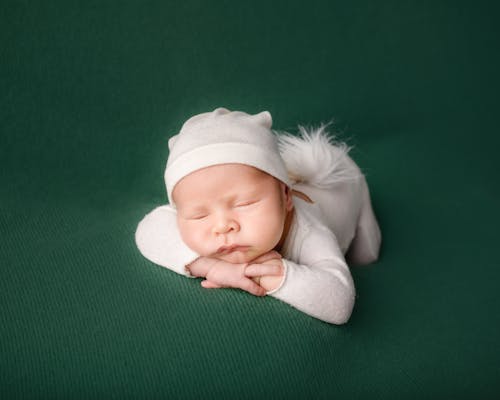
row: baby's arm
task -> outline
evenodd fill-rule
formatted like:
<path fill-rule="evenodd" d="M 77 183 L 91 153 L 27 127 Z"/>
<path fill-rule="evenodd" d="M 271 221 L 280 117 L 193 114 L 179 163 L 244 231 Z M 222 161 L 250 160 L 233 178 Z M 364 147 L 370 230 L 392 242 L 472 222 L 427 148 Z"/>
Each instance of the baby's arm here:
<path fill-rule="evenodd" d="M 234 264 L 211 258 L 201 257 L 188 267 L 194 276 L 201 276 L 206 278 L 201 284 L 206 288 L 215 288 L 228 287 L 239 288 L 257 296 L 271 295 L 314 317 L 330 323 L 341 324 L 346 323 L 351 314 L 354 303 L 355 291 L 351 275 L 334 237 L 330 231 L 326 230 L 319 235 L 311 234 L 303 245 L 304 251 L 298 263 L 283 259 L 277 252 L 270 252 L 247 264 Z"/>
<path fill-rule="evenodd" d="M 183 241 L 177 228 L 176 211 L 169 205 L 164 205 L 156 208 L 144 217 L 142 221 L 138 225 L 135 236 L 137 246 L 141 252 L 146 258 L 155 263 L 180 274 L 190 276 L 184 267 L 199 257 L 199 255 L 190 249 Z"/>
<path fill-rule="evenodd" d="M 283 263 L 286 269 L 283 283 L 277 290 L 268 292 L 268 294 L 285 302 L 305 313 L 329 323 L 342 324 L 348 321 L 353 309 L 355 297 L 355 287 L 349 269 L 334 236 L 328 229 L 315 231 L 309 234 L 302 244 L 299 259 L 294 262 L 284 259 Z"/>
<path fill-rule="evenodd" d="M 267 294 L 283 301 L 303 312 L 314 317 L 333 324 L 345 324 L 349 319 L 354 305 L 355 295 L 354 285 L 349 273 L 342 273 L 341 269 L 329 262 L 323 262 L 309 266 L 286 261 L 286 277 L 282 286 L 274 292 L 268 292 Z"/>

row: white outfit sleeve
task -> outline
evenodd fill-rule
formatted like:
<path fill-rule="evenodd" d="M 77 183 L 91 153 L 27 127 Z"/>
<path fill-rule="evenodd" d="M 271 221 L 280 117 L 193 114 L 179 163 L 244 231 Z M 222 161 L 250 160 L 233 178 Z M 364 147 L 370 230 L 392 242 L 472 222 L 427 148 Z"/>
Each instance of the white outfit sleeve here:
<path fill-rule="evenodd" d="M 136 243 L 140 251 L 147 259 L 182 275 L 191 276 L 184 267 L 199 257 L 199 256 L 184 243 L 177 228 L 176 211 L 169 205 L 165 205 L 156 208 L 144 217 L 137 227 L 135 237 Z"/>
<path fill-rule="evenodd" d="M 280 287 L 268 293 L 270 295 L 287 303 L 301 311 L 329 323 L 340 324 L 347 322 L 352 312 L 355 300 L 355 290 L 353 280 L 346 262 L 333 233 L 327 229 L 313 228 L 305 237 L 301 244 L 299 251 L 299 259 L 295 262 L 285 259 L 285 277 Z"/>

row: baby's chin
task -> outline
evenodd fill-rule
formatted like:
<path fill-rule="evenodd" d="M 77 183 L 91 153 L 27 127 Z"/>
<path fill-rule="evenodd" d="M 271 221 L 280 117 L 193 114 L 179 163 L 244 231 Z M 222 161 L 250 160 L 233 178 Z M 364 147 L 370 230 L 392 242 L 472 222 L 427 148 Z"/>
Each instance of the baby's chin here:
<path fill-rule="evenodd" d="M 257 258 L 261 255 L 259 254 L 255 254 L 255 252 L 247 251 L 244 252 L 240 251 L 235 251 L 228 254 L 225 254 L 217 257 L 218 259 L 231 263 L 235 264 L 239 264 L 248 263 Z"/>

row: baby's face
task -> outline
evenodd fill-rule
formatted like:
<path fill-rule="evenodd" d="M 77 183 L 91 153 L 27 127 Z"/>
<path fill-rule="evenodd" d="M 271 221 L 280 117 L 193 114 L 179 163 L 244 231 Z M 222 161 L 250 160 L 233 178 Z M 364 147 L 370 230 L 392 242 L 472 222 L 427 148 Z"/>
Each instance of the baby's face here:
<path fill-rule="evenodd" d="M 181 235 L 185 243 L 194 251 L 200 255 L 213 257 L 234 263 L 243 263 L 248 262 L 275 248 L 282 238 L 287 214 L 293 207 L 290 195 L 285 185 L 273 177 L 255 168 L 239 164 L 224 164 L 205 168 L 194 172 L 183 178 L 174 188 L 173 198 L 178 210 L 177 219 Z"/>

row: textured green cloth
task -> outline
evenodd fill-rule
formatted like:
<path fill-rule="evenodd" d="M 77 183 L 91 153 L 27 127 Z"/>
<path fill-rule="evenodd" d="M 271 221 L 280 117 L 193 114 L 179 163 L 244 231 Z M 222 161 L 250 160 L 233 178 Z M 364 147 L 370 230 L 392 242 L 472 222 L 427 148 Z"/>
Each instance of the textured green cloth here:
<path fill-rule="evenodd" d="M 500 393 L 500 266 L 498 260 L 499 199 L 499 140 L 498 101 L 500 68 L 498 10 L 494 2 L 345 1 L 161 1 L 10 1 L 0 6 L 0 398 L 331 398 L 340 399 L 463 398 L 496 398 Z M 203 290 L 197 280 L 184 278 L 144 260 L 134 245 L 136 224 L 150 209 L 167 201 L 162 177 L 169 139 L 189 116 L 222 106 L 254 113 L 267 108 L 274 116 L 274 128 L 291 129 L 298 123 L 313 124 L 335 118 L 341 137 L 356 147 L 351 154 L 366 173 L 384 237 L 382 256 L 376 265 L 352 270 L 359 296 L 350 322 L 342 328 L 322 323 L 272 298 L 259 298 L 234 290 Z"/>

